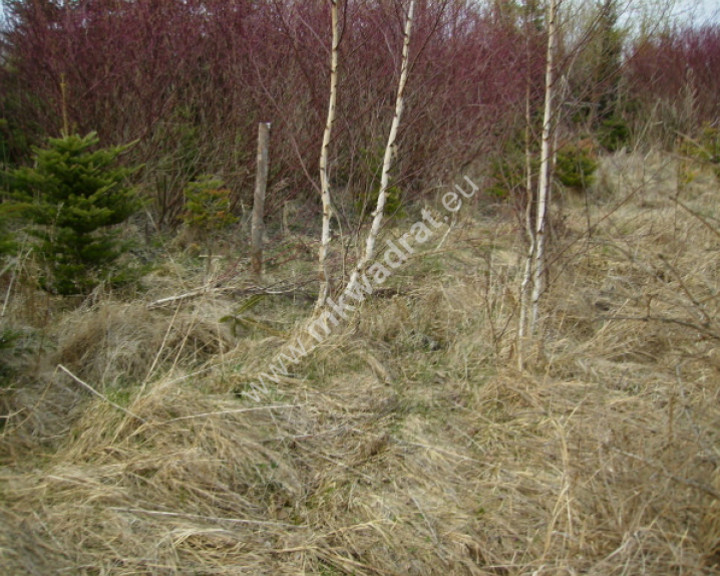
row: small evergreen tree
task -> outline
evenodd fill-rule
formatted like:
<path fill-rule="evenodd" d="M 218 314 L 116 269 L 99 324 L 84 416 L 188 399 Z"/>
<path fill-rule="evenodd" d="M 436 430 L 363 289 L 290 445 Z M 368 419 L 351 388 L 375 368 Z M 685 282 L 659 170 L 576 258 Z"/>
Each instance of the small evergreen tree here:
<path fill-rule="evenodd" d="M 598 164 L 597 160 L 591 146 L 586 142 L 567 144 L 558 150 L 556 161 L 556 176 L 561 183 L 568 188 L 583 191 L 588 189 L 593 184 Z"/>
<path fill-rule="evenodd" d="M 231 193 L 221 180 L 208 175 L 203 175 L 188 184 L 184 191 L 186 202 L 185 209 L 182 218 L 188 228 L 201 237 L 211 240 L 213 235 L 233 225 L 238 219 L 231 213 Z"/>
<path fill-rule="evenodd" d="M 238 219 L 231 213 L 231 192 L 221 180 L 208 175 L 203 175 L 189 183 L 184 191 L 186 201 L 185 210 L 182 216 L 183 220 L 188 228 L 198 240 L 205 240 L 208 251 L 207 262 L 207 274 L 211 271 L 214 242 L 218 233 L 234 224 Z"/>
<path fill-rule="evenodd" d="M 122 253 L 125 247 L 118 237 L 114 227 L 123 222 L 139 208 L 139 200 L 135 190 L 127 185 L 127 179 L 135 169 L 118 166 L 116 160 L 129 146 L 98 148 L 99 138 L 93 132 L 84 137 L 74 135 L 49 139 L 47 149 L 34 148 L 35 166 L 12 170 L 11 181 L 15 197 L 27 205 L 26 215 L 37 228 L 31 232 L 40 239 L 39 251 L 47 260 L 49 275 L 43 279 L 43 288 L 62 294 L 87 293 L 103 279 L 115 280 L 111 274 L 113 264 Z"/>

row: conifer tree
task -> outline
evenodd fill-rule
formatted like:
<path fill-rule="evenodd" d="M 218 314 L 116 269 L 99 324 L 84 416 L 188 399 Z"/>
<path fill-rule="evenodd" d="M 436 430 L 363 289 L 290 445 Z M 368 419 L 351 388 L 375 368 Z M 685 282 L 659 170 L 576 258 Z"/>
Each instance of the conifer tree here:
<path fill-rule="evenodd" d="M 114 280 L 112 265 L 122 253 L 125 247 L 118 237 L 116 228 L 139 208 L 137 192 L 126 182 L 135 169 L 117 165 L 117 159 L 129 146 L 100 148 L 98 135 L 93 132 L 86 136 L 68 135 L 61 138 L 50 138 L 46 149 L 35 148 L 35 166 L 13 170 L 11 180 L 15 197 L 26 205 L 26 215 L 35 226 L 32 234 L 40 239 L 39 252 L 45 257 L 48 274 L 42 280 L 44 288 L 62 294 L 88 293 L 102 280 Z"/>

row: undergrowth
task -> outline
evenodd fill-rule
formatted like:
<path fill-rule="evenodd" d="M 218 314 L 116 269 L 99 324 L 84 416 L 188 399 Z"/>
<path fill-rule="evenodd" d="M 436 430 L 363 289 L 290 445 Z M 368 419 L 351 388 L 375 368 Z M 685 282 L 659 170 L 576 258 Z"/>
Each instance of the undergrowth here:
<path fill-rule="evenodd" d="M 471 575 L 578 574 L 715 574 L 720 566 L 718 421 L 720 240 L 714 175 L 696 178 L 681 193 L 666 176 L 678 173 L 670 157 L 618 154 L 602 159 L 596 184 L 589 191 L 603 201 L 570 203 L 549 257 L 550 287 L 544 298 L 541 335 L 524 372 L 515 370 L 515 328 L 523 248 L 512 218 L 498 222 L 470 214 L 407 264 L 312 353 L 287 367 L 258 402 L 243 394 L 292 338 L 300 335 L 313 303 L 312 254 L 270 271 L 264 296 L 232 259 L 218 260 L 209 283 L 202 266 L 194 267 L 195 286 L 178 259 L 173 272 L 155 273 L 144 296 L 128 303 L 104 292 L 75 310 L 58 314 L 34 369 L 23 368 L 24 387 L 6 401 L 7 422 L 0 438 L 0 566 L 10 574 L 467 574 Z M 16 317 L 28 302 L 18 293 L 13 301 Z"/>

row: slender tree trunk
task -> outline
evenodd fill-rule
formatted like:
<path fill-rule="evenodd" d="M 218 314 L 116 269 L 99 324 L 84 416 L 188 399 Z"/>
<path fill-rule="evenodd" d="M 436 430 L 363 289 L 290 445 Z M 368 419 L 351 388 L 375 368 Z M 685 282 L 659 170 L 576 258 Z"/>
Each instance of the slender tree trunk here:
<path fill-rule="evenodd" d="M 549 0 L 547 21 L 548 33 L 547 53 L 545 83 L 545 100 L 542 135 L 535 232 L 535 263 L 533 279 L 532 302 L 532 313 L 530 325 L 530 332 L 536 335 L 539 312 L 539 302 L 545 287 L 546 280 L 545 251 L 547 239 L 547 213 L 550 195 L 551 176 L 553 161 L 553 137 L 555 120 L 553 108 L 554 84 L 554 58 L 556 38 L 556 19 L 559 0 Z"/>
<path fill-rule="evenodd" d="M 404 106 L 404 92 L 408 76 L 409 62 L 409 50 L 414 14 L 415 0 L 411 0 L 405 24 L 401 67 L 395 106 L 395 110 L 385 150 L 381 178 L 380 188 L 376 206 L 374 211 L 372 224 L 366 240 L 365 252 L 357 264 L 348 283 L 348 287 L 353 287 L 362 271 L 375 255 L 375 246 L 383 219 L 392 164 L 395 153 L 395 144 Z"/>
<path fill-rule="evenodd" d="M 517 340 L 517 354 L 518 368 L 521 372 L 524 368 L 526 331 L 528 322 L 530 303 L 530 289 L 532 284 L 533 268 L 533 259 L 535 251 L 535 235 L 532 220 L 532 208 L 534 201 L 534 196 L 532 182 L 532 157 L 531 142 L 532 138 L 531 89 L 531 80 L 529 69 L 526 79 L 525 126 L 525 166 L 526 186 L 525 190 L 526 202 L 524 217 L 524 229 L 526 237 L 527 249 L 522 281 L 520 289 L 520 310 Z M 529 64 L 529 46 L 527 46 L 528 66 Z"/>
<path fill-rule="evenodd" d="M 259 277 L 262 273 L 263 247 L 264 221 L 265 200 L 269 163 L 269 143 L 270 123 L 260 123 L 258 129 L 257 169 L 254 196 L 252 221 L 251 226 L 251 266 L 253 274 Z"/>
<path fill-rule="evenodd" d="M 525 172 L 525 207 L 523 224 L 527 248 L 520 291 L 520 308 L 517 339 L 517 364 L 520 371 L 524 370 L 525 354 L 525 348 L 530 311 L 530 300 L 533 277 L 533 267 L 536 244 L 535 231 L 532 218 L 536 198 L 533 185 L 532 156 L 533 129 L 532 124 L 532 56 L 531 39 L 533 34 L 534 20 L 537 8 L 535 4 L 525 0 L 525 58 L 527 67 L 525 81 L 525 132 L 524 136 Z"/>
<path fill-rule="evenodd" d="M 316 305 L 316 311 L 320 310 L 324 305 L 331 291 L 327 258 L 331 237 L 331 231 L 330 226 L 332 214 L 332 209 L 328 169 L 330 140 L 336 113 L 337 89 L 338 47 L 339 42 L 338 19 L 338 0 L 330 0 L 331 5 L 332 39 L 330 77 L 330 92 L 327 118 L 324 132 L 319 166 L 320 170 L 321 194 L 323 210 L 321 240 L 319 251 L 319 272 L 320 286 L 318 298 Z"/>

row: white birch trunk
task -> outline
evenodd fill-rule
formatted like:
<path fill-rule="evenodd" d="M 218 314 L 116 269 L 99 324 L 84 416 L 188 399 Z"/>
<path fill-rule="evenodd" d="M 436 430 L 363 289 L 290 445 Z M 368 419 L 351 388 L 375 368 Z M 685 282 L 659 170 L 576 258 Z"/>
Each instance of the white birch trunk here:
<path fill-rule="evenodd" d="M 531 91 L 529 73 L 528 74 L 526 87 L 525 118 L 526 125 L 525 134 L 525 147 L 526 203 L 524 218 L 524 223 L 527 245 L 527 250 L 520 292 L 520 310 L 517 340 L 517 354 L 518 368 L 521 372 L 524 368 L 524 356 L 526 332 L 530 305 L 530 288 L 532 284 L 533 266 L 533 259 L 535 251 L 535 235 L 532 220 L 532 208 L 534 197 L 532 183 L 531 129 L 532 118 L 531 113 Z"/>
<path fill-rule="evenodd" d="M 549 0 L 548 11 L 548 36 L 545 87 L 545 100 L 542 135 L 540 166 L 537 200 L 537 210 L 535 232 L 535 262 L 533 279 L 532 302 L 532 313 L 530 325 L 530 334 L 536 334 L 539 311 L 539 302 L 545 287 L 546 278 L 545 255 L 545 249 L 547 237 L 547 212 L 550 194 L 550 184 L 551 168 L 553 160 L 552 141 L 555 120 L 553 110 L 554 82 L 554 58 L 556 38 L 556 19 L 559 0 Z"/>
<path fill-rule="evenodd" d="M 327 119 L 324 131 L 319 165 L 320 171 L 321 194 L 323 211 L 322 216 L 322 225 L 321 242 L 319 250 L 319 272 L 320 286 L 318 298 L 316 305 L 316 311 L 320 310 L 325 304 L 330 292 L 330 282 L 327 258 L 331 237 L 330 223 L 332 214 L 328 169 L 330 140 L 336 112 L 337 88 L 338 46 L 339 41 L 338 22 L 338 0 L 330 0 L 331 6 L 332 36 L 330 82 L 330 93 Z"/>
<path fill-rule="evenodd" d="M 362 271 L 375 255 L 375 246 L 383 219 L 391 168 L 393 159 L 397 134 L 404 106 L 404 91 L 408 76 L 409 60 L 409 51 L 415 4 L 415 0 L 411 0 L 409 6 L 405 24 L 400 76 L 396 98 L 395 110 L 385 151 L 379 192 L 376 207 L 374 211 L 372 224 L 366 240 L 365 252 L 358 262 L 348 282 L 348 287 L 353 287 Z"/>

